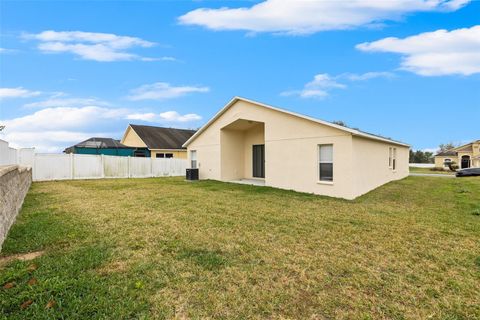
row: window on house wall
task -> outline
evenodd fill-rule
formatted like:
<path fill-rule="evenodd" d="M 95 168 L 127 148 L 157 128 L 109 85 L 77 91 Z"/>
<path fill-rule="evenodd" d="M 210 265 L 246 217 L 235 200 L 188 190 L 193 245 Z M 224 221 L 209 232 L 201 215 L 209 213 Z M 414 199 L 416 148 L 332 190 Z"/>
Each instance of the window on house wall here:
<path fill-rule="evenodd" d="M 198 168 L 197 167 L 197 154 L 196 150 L 191 150 L 190 153 L 191 168 L 194 169 Z"/>
<path fill-rule="evenodd" d="M 164 158 L 164 153 L 157 153 L 156 156 L 156 158 Z"/>
<path fill-rule="evenodd" d="M 392 168 L 392 163 L 393 151 L 392 149 L 394 148 L 390 147 L 389 148 L 389 154 L 388 167 L 391 168 Z"/>
<path fill-rule="evenodd" d="M 165 158 L 173 158 L 173 153 L 165 153 Z"/>
<path fill-rule="evenodd" d="M 392 169 L 395 170 L 396 170 L 396 162 L 397 162 L 396 160 L 397 150 L 396 148 L 392 148 Z"/>
<path fill-rule="evenodd" d="M 330 145 L 319 145 L 319 180 L 322 181 L 333 181 L 333 145 L 329 144 Z"/>
<path fill-rule="evenodd" d="M 146 157 L 146 153 L 145 152 L 140 150 L 136 150 L 134 153 L 134 157 Z"/>
<path fill-rule="evenodd" d="M 448 168 L 450 163 L 452 162 L 452 160 L 448 158 L 444 160 L 444 167 Z"/>

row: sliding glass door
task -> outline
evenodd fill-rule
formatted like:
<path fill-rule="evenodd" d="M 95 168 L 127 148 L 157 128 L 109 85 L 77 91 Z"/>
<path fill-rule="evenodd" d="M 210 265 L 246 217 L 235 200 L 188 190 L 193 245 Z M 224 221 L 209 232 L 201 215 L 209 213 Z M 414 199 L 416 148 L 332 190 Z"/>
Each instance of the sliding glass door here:
<path fill-rule="evenodd" d="M 253 177 L 260 178 L 264 178 L 265 176 L 265 146 L 263 145 L 253 145 Z"/>

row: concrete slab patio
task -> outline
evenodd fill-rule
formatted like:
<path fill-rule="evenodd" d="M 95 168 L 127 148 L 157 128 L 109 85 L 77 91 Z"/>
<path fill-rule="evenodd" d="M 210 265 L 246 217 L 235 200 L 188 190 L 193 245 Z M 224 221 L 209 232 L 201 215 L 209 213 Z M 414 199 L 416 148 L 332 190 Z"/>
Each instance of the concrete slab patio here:
<path fill-rule="evenodd" d="M 265 186 L 265 181 L 261 179 L 238 179 L 240 180 L 236 180 L 228 181 L 232 183 L 251 185 L 260 186 Z"/>

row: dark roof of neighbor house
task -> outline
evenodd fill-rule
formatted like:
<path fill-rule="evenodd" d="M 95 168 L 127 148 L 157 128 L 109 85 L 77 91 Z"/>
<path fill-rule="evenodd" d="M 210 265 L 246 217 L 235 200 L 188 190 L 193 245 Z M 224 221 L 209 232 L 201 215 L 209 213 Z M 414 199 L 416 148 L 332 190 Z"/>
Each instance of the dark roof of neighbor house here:
<path fill-rule="evenodd" d="M 435 155 L 436 156 L 456 156 L 457 154 L 457 152 L 452 150 L 448 150 L 446 151 L 440 152 Z"/>
<path fill-rule="evenodd" d="M 150 149 L 186 149 L 182 146 L 197 130 L 192 130 L 160 127 L 141 125 L 134 125 L 130 124 L 130 126 L 139 136 L 147 146 Z"/>
<path fill-rule="evenodd" d="M 65 149 L 64 153 L 69 153 L 73 151 L 73 148 L 88 148 L 105 149 L 110 148 L 114 149 L 125 148 L 131 148 L 119 142 L 121 141 L 110 138 L 94 137 L 93 137 L 79 143 Z"/>

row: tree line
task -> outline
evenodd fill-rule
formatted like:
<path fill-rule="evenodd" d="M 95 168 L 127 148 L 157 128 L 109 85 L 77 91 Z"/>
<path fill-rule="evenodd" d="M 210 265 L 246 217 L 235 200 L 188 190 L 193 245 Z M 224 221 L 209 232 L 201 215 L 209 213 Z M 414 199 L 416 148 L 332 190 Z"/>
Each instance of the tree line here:
<path fill-rule="evenodd" d="M 434 153 L 432 152 L 418 150 L 414 151 L 415 150 L 410 149 L 410 153 L 409 160 L 410 163 L 434 163 Z M 444 152 L 452 149 L 456 147 L 456 145 L 452 143 L 445 143 L 439 145 L 438 152 Z"/>

